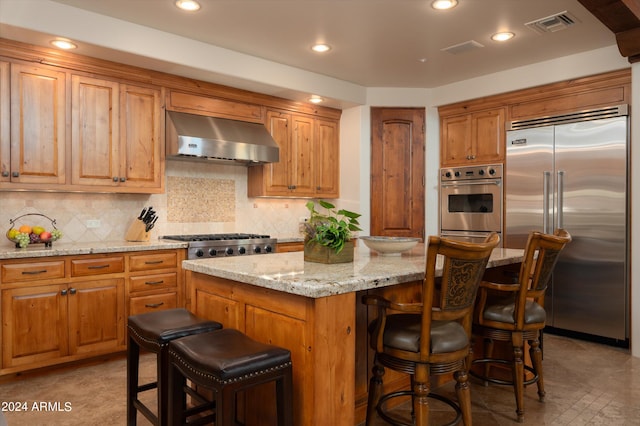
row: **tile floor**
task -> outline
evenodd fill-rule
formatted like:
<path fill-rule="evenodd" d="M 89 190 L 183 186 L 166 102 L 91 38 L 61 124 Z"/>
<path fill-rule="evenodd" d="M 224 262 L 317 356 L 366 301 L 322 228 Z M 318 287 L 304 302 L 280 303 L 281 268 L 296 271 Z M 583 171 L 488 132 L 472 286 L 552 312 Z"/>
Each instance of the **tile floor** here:
<path fill-rule="evenodd" d="M 545 404 L 538 402 L 535 386 L 527 387 L 525 396 L 525 425 L 604 425 L 609 426 L 640 425 L 640 359 L 631 357 L 627 350 L 546 334 L 545 339 L 545 383 L 547 395 Z M 0 426 L 38 426 L 81 425 L 126 425 L 126 383 L 125 358 L 121 358 L 52 371 L 42 374 L 26 374 L 19 379 L 0 383 L 0 400 L 4 411 L 11 402 L 26 402 L 28 410 L 23 412 L 11 411 L 0 412 Z M 473 422 L 475 426 L 515 425 L 515 403 L 510 387 L 492 385 L 485 387 L 476 379 L 472 379 Z M 155 358 L 144 354 L 141 375 L 145 381 L 155 374 Z M 445 385 L 437 391 L 444 394 L 453 394 L 453 385 Z M 148 425 L 147 421 L 139 416 L 139 425 Z M 438 416 L 438 407 L 433 403 L 434 416 Z M 406 407 L 400 406 L 398 412 L 407 412 Z M 35 410 L 43 403 L 41 411 Z M 375 425 L 384 425 L 381 420 Z"/>

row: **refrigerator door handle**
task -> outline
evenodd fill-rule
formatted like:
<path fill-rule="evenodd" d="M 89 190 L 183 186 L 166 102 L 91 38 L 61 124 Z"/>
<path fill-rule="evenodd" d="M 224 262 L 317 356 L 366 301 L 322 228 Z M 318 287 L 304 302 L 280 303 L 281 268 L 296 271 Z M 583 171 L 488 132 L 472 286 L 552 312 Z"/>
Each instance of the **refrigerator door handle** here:
<path fill-rule="evenodd" d="M 549 226 L 550 206 L 550 200 L 549 198 L 551 193 L 550 188 L 551 172 L 545 170 L 543 173 L 543 225 L 542 233 L 548 233 Z"/>
<path fill-rule="evenodd" d="M 557 173 L 557 228 L 563 228 L 563 215 L 564 181 L 564 176 L 565 172 L 560 170 Z"/>

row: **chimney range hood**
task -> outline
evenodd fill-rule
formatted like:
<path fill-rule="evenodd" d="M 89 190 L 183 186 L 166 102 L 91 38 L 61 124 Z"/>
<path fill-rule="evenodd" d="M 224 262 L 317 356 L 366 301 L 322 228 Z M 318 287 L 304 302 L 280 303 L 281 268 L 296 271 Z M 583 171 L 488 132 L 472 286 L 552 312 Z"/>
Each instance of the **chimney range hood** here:
<path fill-rule="evenodd" d="M 245 165 L 249 165 L 275 162 L 279 162 L 279 148 L 263 124 L 171 111 L 167 111 L 166 122 L 166 155 L 168 159 L 174 159 Z"/>

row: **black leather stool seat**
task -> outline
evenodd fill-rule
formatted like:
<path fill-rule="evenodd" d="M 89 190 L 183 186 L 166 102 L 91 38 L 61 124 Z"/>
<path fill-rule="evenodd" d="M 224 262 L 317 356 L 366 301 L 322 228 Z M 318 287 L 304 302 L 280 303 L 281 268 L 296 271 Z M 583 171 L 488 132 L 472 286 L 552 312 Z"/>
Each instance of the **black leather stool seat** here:
<path fill-rule="evenodd" d="M 214 391 L 215 405 L 215 426 L 236 425 L 236 392 L 270 381 L 276 381 L 276 391 L 278 424 L 282 426 L 293 424 L 292 389 L 292 364 L 289 350 L 255 341 L 236 329 L 223 329 L 217 331 L 189 336 L 169 342 L 170 374 L 171 391 L 170 401 L 172 424 L 181 425 L 186 423 L 185 390 L 185 378 L 198 385 Z M 192 412 L 201 411 L 196 408 Z"/>
<path fill-rule="evenodd" d="M 131 426 L 136 424 L 136 410 L 143 414 L 152 424 L 164 426 L 168 424 L 168 371 L 169 367 L 168 352 L 168 343 L 172 340 L 186 336 L 217 330 L 223 328 L 220 323 L 199 318 L 186 309 L 178 308 L 136 315 L 128 317 L 128 335 L 129 339 L 127 363 L 127 424 Z M 138 381 L 139 359 L 140 348 L 157 354 L 157 381 L 139 386 Z M 138 393 L 158 388 L 157 409 L 156 415 L 138 399 Z"/>

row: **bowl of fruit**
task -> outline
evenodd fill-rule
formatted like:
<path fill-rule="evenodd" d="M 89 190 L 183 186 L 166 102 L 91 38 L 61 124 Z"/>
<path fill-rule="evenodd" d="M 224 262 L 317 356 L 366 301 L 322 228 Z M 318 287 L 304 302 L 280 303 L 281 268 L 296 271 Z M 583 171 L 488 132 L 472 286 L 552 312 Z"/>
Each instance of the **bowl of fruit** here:
<path fill-rule="evenodd" d="M 35 213 L 29 213 L 10 220 L 11 228 L 6 232 L 6 236 L 11 242 L 15 243 L 16 248 L 24 248 L 32 244 L 43 243 L 47 247 L 51 247 L 53 242 L 61 238 L 62 234 L 55 226 L 55 219 L 51 219 L 43 214 Z M 32 225 L 23 222 L 22 220 L 18 226 L 18 220 L 26 216 L 41 216 L 51 221 L 50 226 Z"/>

